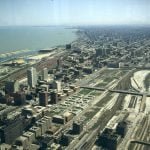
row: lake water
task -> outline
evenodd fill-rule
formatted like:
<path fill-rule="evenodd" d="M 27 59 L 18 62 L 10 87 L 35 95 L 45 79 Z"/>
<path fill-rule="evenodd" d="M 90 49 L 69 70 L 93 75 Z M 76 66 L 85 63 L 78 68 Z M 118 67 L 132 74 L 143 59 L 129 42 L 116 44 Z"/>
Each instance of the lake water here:
<path fill-rule="evenodd" d="M 77 30 L 73 29 L 69 29 L 62 27 L 0 27 L 0 54 L 14 51 L 23 50 L 36 50 L 49 48 L 54 47 L 59 45 L 63 45 L 69 43 L 73 41 L 77 38 L 75 32 Z"/>

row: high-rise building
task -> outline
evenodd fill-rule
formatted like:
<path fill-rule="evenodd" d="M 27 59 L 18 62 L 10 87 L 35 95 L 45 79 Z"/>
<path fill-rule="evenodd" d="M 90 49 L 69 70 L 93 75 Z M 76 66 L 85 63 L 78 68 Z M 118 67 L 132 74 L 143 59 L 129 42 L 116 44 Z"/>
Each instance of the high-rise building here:
<path fill-rule="evenodd" d="M 37 73 L 35 68 L 31 67 L 31 68 L 27 70 L 27 74 L 28 84 L 31 88 L 36 86 L 37 82 Z"/>
<path fill-rule="evenodd" d="M 48 92 L 44 91 L 40 91 L 42 92 L 39 92 L 39 105 L 42 106 L 47 106 L 48 104 Z"/>
<path fill-rule="evenodd" d="M 61 82 L 59 81 L 54 81 L 52 86 L 54 90 L 55 88 L 57 91 L 58 92 L 62 91 L 61 90 Z"/>
<path fill-rule="evenodd" d="M 12 144 L 15 140 L 16 138 L 23 134 L 23 123 L 24 117 L 20 116 L 16 116 L 14 120 L 14 118 L 8 118 L 12 120 L 11 121 L 7 121 L 8 123 L 0 127 L 0 145 L 1 143 Z"/>
<path fill-rule="evenodd" d="M 96 50 L 96 57 L 104 55 L 103 54 L 103 48 L 94 49 Z"/>
<path fill-rule="evenodd" d="M 101 48 L 96 49 L 96 57 L 101 56 L 106 56 L 107 54 L 107 50 L 105 48 L 101 47 Z"/>
<path fill-rule="evenodd" d="M 42 71 L 42 80 L 47 80 L 48 78 L 48 69 L 46 68 L 45 67 Z"/>
<path fill-rule="evenodd" d="M 120 137 L 124 137 L 127 131 L 127 122 L 123 121 L 121 122 L 119 122 L 116 128 L 116 133 L 120 135 L 122 136 Z"/>
<path fill-rule="evenodd" d="M 50 93 L 51 97 L 51 102 L 50 100 L 51 104 L 57 104 L 58 100 L 58 95 L 57 91 L 53 90 L 55 91 L 53 91 Z"/>
<path fill-rule="evenodd" d="M 66 49 L 71 49 L 71 44 L 66 44 Z"/>
<path fill-rule="evenodd" d="M 62 134 L 60 142 L 60 144 L 64 146 L 68 146 L 71 140 L 72 139 L 68 136 L 64 134 Z"/>
<path fill-rule="evenodd" d="M 121 139 L 121 136 L 115 133 L 112 129 L 107 129 L 107 128 L 99 135 L 97 143 L 99 144 L 97 145 L 104 147 L 102 148 L 106 148 L 110 150 L 117 150 L 117 147 Z"/>
<path fill-rule="evenodd" d="M 80 122 L 76 122 L 78 121 L 74 122 L 73 121 L 73 125 L 72 130 L 74 134 L 80 134 L 82 132 L 83 128 L 83 124 Z"/>
<path fill-rule="evenodd" d="M 18 106 L 20 105 L 24 105 L 26 101 L 26 96 L 24 92 L 18 92 L 16 93 L 15 93 L 13 97 L 14 97 L 14 104 Z"/>
<path fill-rule="evenodd" d="M 5 92 L 8 94 L 14 93 L 19 91 L 19 82 L 16 80 L 12 80 L 14 81 L 7 81 L 5 85 Z"/>

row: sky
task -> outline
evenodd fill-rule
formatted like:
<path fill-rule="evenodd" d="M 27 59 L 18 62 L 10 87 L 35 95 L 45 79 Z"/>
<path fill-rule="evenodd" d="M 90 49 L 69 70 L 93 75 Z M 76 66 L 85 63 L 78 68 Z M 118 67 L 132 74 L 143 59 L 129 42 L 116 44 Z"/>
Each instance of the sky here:
<path fill-rule="evenodd" d="M 120 24 L 127 25 L 131 25 L 135 24 L 142 25 L 150 25 L 150 0 L 0 0 L 0 26 L 10 26 L 43 25 L 122 25 Z"/>

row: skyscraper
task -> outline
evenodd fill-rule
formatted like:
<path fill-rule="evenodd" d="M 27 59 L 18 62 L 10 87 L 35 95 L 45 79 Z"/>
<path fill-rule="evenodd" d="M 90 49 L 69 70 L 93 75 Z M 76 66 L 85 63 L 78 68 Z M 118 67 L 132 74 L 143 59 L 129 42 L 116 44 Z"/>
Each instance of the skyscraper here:
<path fill-rule="evenodd" d="M 31 67 L 31 68 L 27 70 L 27 74 L 28 84 L 30 87 L 35 87 L 37 83 L 37 73 L 35 68 Z"/>
<path fill-rule="evenodd" d="M 58 93 L 59 92 L 61 91 L 61 81 L 54 81 L 53 84 L 53 89 L 56 89 Z"/>
<path fill-rule="evenodd" d="M 50 103 L 53 104 L 57 104 L 58 100 L 58 95 L 56 90 L 55 90 L 50 93 L 51 99 Z"/>
<path fill-rule="evenodd" d="M 47 68 L 44 68 L 42 71 L 42 80 L 47 80 L 48 78 L 48 72 Z"/>
<path fill-rule="evenodd" d="M 26 96 L 24 92 L 18 92 L 16 93 L 15 93 L 13 97 L 14 97 L 14 104 L 18 106 L 20 105 L 24 105 L 26 101 Z"/>
<path fill-rule="evenodd" d="M 5 90 L 7 94 L 9 94 L 14 93 L 19 91 L 19 82 L 16 80 L 12 80 L 14 81 L 7 81 L 5 85 Z"/>
<path fill-rule="evenodd" d="M 47 106 L 48 104 L 48 92 L 44 91 L 40 91 L 42 92 L 39 92 L 39 105 L 42 106 Z"/>

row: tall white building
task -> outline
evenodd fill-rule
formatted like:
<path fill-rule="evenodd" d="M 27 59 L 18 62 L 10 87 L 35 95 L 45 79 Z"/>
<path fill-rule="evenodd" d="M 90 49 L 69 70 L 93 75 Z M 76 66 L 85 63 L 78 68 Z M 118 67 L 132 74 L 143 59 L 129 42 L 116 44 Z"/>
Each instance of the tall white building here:
<path fill-rule="evenodd" d="M 48 69 L 46 68 L 45 67 L 42 71 L 42 80 L 46 80 L 47 82 L 48 78 Z"/>
<path fill-rule="evenodd" d="M 53 89 L 56 89 L 58 91 L 56 92 L 61 92 L 61 82 L 59 81 L 54 81 L 53 84 Z"/>
<path fill-rule="evenodd" d="M 35 87 L 37 83 L 37 73 L 35 68 L 31 67 L 31 68 L 27 70 L 27 74 L 28 84 L 30 87 Z"/>

